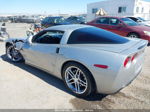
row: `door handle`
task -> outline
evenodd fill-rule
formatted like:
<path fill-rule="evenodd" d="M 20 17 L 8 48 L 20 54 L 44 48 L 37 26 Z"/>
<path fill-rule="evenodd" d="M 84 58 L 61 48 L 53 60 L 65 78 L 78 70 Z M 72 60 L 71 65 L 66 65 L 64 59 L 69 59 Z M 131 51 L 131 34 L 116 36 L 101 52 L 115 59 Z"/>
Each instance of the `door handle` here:
<path fill-rule="evenodd" d="M 60 48 L 58 46 L 56 49 L 56 53 L 59 54 Z"/>

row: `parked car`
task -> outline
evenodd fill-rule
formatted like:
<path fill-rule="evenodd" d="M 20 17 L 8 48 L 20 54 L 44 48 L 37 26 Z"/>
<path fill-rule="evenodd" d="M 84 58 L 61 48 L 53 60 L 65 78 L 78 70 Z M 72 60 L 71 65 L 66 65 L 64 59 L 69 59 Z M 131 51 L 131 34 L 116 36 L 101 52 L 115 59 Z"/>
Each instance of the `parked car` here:
<path fill-rule="evenodd" d="M 64 24 L 85 24 L 86 22 L 85 17 L 78 16 L 80 17 L 76 16 L 70 16 L 72 17 L 68 17 L 65 21 Z"/>
<path fill-rule="evenodd" d="M 113 32 L 122 36 L 134 38 L 139 38 L 147 40 L 150 42 L 150 29 L 149 27 L 140 25 L 132 20 L 128 18 L 120 17 L 100 17 L 86 24 L 90 25 L 95 26 L 99 28 L 100 28 Z"/>
<path fill-rule="evenodd" d="M 0 22 L 8 22 L 10 20 L 6 17 L 0 17 Z"/>
<path fill-rule="evenodd" d="M 22 18 L 22 16 L 10 16 L 9 19 L 11 23 L 20 23 Z"/>
<path fill-rule="evenodd" d="M 26 17 L 21 17 L 20 20 L 21 23 L 39 23 L 40 21 L 40 19 L 39 18 L 28 16 L 24 16 Z"/>
<path fill-rule="evenodd" d="M 51 26 L 60 25 L 64 22 L 64 18 L 62 17 L 47 17 L 41 21 L 42 28 L 43 27 L 45 27 L 46 28 Z"/>
<path fill-rule="evenodd" d="M 19 62 L 25 60 L 25 64 L 26 63 L 46 71 L 63 80 L 68 89 L 72 91 L 72 93 L 79 97 L 85 97 L 95 92 L 109 94 L 114 93 L 118 91 L 130 83 L 140 72 L 142 68 L 143 59 L 144 55 L 144 51 L 146 47 L 148 42 L 146 40 L 136 39 L 128 39 L 118 35 L 95 27 L 84 25 L 61 25 L 57 26 L 51 27 L 42 31 L 36 35 L 23 40 L 19 39 L 11 39 L 7 40 L 6 45 L 6 50 L 7 56 L 11 61 L 15 62 Z"/>
<path fill-rule="evenodd" d="M 150 22 L 147 21 L 142 18 L 138 17 L 126 17 L 129 18 L 138 23 L 141 25 L 149 26 L 150 28 Z"/>
<path fill-rule="evenodd" d="M 25 16 L 15 16 L 9 17 L 9 20 L 13 23 L 40 23 L 41 21 L 41 19 L 37 17 L 31 16 L 27 16 L 23 15 Z"/>

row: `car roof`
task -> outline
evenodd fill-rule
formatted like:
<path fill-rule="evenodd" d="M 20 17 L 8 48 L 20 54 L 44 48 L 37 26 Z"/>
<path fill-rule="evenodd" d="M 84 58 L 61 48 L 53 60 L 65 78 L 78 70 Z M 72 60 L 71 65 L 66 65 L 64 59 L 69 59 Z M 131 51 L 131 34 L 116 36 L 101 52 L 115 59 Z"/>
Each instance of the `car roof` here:
<path fill-rule="evenodd" d="M 94 27 L 93 26 L 85 25 L 77 24 L 74 24 L 70 25 L 59 25 L 50 27 L 44 30 L 54 30 L 67 31 L 73 31 L 77 29 L 90 27 Z"/>

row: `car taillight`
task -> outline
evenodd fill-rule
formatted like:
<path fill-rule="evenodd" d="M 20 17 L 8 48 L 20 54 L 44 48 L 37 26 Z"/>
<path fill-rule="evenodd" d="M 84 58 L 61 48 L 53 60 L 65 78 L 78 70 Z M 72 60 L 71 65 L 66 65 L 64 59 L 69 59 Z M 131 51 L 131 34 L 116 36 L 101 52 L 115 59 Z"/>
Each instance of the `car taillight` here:
<path fill-rule="evenodd" d="M 135 54 L 126 58 L 124 62 L 124 67 L 127 67 L 129 65 L 130 67 L 130 63 L 131 65 L 134 61 L 135 63 L 136 57 L 140 54 L 138 53 Z"/>
<path fill-rule="evenodd" d="M 131 57 L 127 57 L 125 61 L 124 62 L 124 67 L 128 67 L 127 66 L 131 61 Z"/>
<path fill-rule="evenodd" d="M 133 56 L 131 60 L 133 62 L 138 55 L 138 53 L 137 53 L 134 55 Z"/>

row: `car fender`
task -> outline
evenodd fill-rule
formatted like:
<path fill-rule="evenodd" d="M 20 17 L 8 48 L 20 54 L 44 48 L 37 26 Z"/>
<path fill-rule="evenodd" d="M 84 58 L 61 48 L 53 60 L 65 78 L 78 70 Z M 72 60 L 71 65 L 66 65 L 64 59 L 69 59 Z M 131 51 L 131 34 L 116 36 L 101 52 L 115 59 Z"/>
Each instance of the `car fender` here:
<path fill-rule="evenodd" d="M 61 78 L 61 72 L 63 64 L 70 61 L 76 62 L 80 63 L 86 67 L 91 73 L 93 77 L 96 82 L 96 84 L 107 86 L 109 86 L 113 85 L 113 82 L 117 76 L 119 70 L 123 64 L 123 63 L 125 56 L 121 55 L 117 53 L 110 52 L 101 50 L 99 51 L 95 51 L 97 50 L 83 48 L 77 47 L 69 47 L 65 46 L 60 49 L 60 53 L 57 60 L 56 64 L 57 66 L 55 70 L 55 72 L 57 75 L 57 76 Z M 98 64 L 107 65 L 109 66 L 108 69 L 104 69 L 95 67 L 94 64 Z M 99 80 L 100 78 L 101 82 L 99 82 Z M 92 74 L 97 74 L 95 75 Z M 102 86 L 101 88 L 103 88 Z"/>

